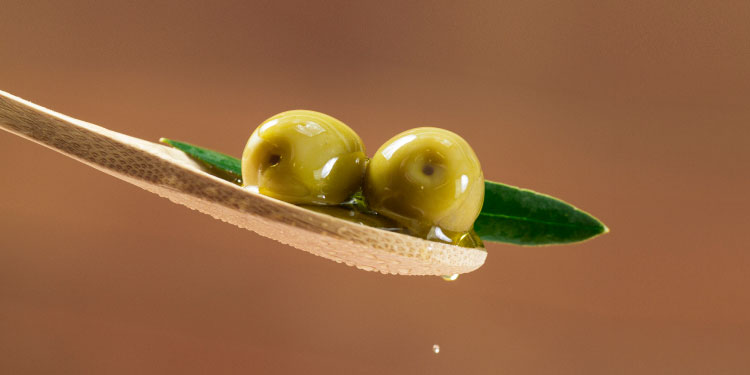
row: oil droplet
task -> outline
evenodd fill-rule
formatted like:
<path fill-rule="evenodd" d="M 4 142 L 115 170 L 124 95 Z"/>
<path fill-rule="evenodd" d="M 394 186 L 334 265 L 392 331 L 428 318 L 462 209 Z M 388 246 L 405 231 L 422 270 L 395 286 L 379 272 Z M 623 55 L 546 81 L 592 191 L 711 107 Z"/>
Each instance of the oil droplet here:
<path fill-rule="evenodd" d="M 455 281 L 459 276 L 459 274 L 454 274 L 450 275 L 446 275 L 442 276 L 442 279 L 446 281 Z"/>
<path fill-rule="evenodd" d="M 440 351 L 440 346 L 436 344 L 434 344 L 432 349 L 435 354 L 438 354 Z"/>

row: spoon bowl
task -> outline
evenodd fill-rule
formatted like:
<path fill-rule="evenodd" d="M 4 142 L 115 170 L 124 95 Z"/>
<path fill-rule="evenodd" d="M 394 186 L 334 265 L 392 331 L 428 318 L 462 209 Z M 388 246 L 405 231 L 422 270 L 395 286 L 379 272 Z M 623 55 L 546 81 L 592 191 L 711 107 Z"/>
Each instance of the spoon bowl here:
<path fill-rule="evenodd" d="M 484 263 L 487 254 L 484 248 L 466 248 L 422 239 L 358 224 L 316 212 L 249 191 L 206 172 L 203 167 L 179 150 L 126 135 L 52 111 L 0 90 L 0 128 L 52 149 L 110 175 L 195 210 L 208 214 L 213 217 L 316 255 L 365 270 L 404 275 L 448 275 L 466 273 L 477 269 Z"/>

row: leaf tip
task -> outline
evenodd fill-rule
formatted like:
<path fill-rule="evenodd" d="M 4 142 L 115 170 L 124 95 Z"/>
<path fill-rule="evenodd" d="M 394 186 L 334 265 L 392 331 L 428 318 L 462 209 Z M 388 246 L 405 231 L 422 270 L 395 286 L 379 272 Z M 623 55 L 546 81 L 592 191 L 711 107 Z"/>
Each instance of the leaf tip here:
<path fill-rule="evenodd" d="M 592 234 L 588 237 L 582 240 L 585 240 L 597 237 L 606 234 L 610 232 L 610 228 L 600 220 L 587 212 L 581 211 L 583 213 L 587 216 L 592 220 L 593 220 L 598 228 L 597 227 L 597 232 Z"/>
<path fill-rule="evenodd" d="M 173 146 L 172 142 L 171 140 L 167 138 L 161 137 L 159 140 L 159 142 L 166 145 Z"/>
<path fill-rule="evenodd" d="M 610 228 L 602 222 L 592 216 L 591 216 L 596 222 L 598 225 L 598 229 L 596 233 L 593 233 L 585 238 L 581 239 L 581 241 L 585 241 L 604 235 L 609 233 L 610 232 Z"/>

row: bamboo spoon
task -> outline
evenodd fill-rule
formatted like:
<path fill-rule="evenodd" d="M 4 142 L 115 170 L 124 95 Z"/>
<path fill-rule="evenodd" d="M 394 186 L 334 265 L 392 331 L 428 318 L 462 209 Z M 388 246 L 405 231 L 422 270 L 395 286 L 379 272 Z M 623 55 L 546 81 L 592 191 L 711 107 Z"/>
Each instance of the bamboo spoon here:
<path fill-rule="evenodd" d="M 484 249 L 471 249 L 435 242 L 365 226 L 315 212 L 249 191 L 205 172 L 202 167 L 178 150 L 115 132 L 47 109 L 0 90 L 0 128 L 47 147 L 106 173 L 168 199 L 219 219 L 316 255 L 365 270 L 404 275 L 449 275 L 469 272 L 478 268 L 484 263 L 487 254 Z"/>

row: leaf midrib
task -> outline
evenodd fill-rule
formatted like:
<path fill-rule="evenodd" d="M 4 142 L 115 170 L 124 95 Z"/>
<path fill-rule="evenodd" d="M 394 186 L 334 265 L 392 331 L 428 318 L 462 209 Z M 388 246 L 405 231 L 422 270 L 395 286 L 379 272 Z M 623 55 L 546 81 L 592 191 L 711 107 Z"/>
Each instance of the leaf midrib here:
<path fill-rule="evenodd" d="M 568 223 L 556 222 L 542 220 L 525 217 L 514 216 L 510 215 L 491 213 L 486 213 L 482 212 L 479 216 L 485 216 L 496 217 L 521 221 L 534 222 L 532 223 L 544 224 L 554 226 L 558 226 L 574 228 L 584 228 L 601 229 L 601 227 L 597 225 L 580 225 Z"/>

